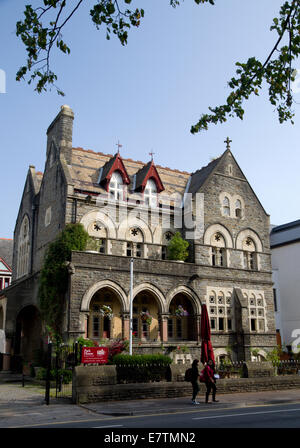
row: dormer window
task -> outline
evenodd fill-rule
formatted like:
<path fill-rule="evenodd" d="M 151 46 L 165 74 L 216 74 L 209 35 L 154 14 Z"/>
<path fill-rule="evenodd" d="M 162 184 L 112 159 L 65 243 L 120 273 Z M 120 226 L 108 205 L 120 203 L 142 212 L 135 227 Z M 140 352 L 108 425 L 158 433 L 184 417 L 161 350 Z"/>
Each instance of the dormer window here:
<path fill-rule="evenodd" d="M 112 199 L 119 200 L 123 200 L 124 191 L 123 180 L 121 174 L 117 171 L 115 171 L 112 175 L 109 184 L 109 190 L 110 198 Z"/>
<path fill-rule="evenodd" d="M 155 182 L 153 179 L 149 179 L 146 184 L 146 186 L 144 192 L 144 197 L 145 205 L 147 205 L 151 207 L 156 207 L 157 205 L 157 187 Z"/>

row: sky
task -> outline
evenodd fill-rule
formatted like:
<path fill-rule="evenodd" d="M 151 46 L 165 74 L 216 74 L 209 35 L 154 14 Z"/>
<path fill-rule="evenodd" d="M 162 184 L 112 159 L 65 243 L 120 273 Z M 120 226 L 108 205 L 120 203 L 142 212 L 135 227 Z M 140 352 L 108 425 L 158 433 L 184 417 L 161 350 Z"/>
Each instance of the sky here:
<path fill-rule="evenodd" d="M 192 172 L 208 164 L 212 158 L 221 155 L 226 149 L 224 141 L 228 135 L 232 141 L 231 150 L 245 175 L 270 217 L 271 223 L 278 225 L 299 219 L 300 163 L 300 106 L 295 104 L 295 124 L 280 124 L 276 113 L 264 94 L 245 103 L 245 116 L 243 121 L 233 117 L 224 124 L 213 125 L 206 131 L 192 135 L 189 129 L 209 107 L 223 104 L 229 93 L 227 83 L 235 73 L 236 61 L 245 62 L 252 55 L 264 60 L 272 49 L 278 35 L 269 31 L 273 18 L 277 15 L 283 0 L 216 0 L 216 5 L 196 5 L 193 0 L 186 0 L 174 10 L 169 4 L 169 0 L 135 0 L 134 5 L 145 8 L 145 16 L 139 28 L 130 30 L 127 46 L 122 46 L 116 38 L 106 41 L 105 30 L 97 30 L 89 16 L 89 11 L 97 0 L 86 0 L 63 31 L 63 37 L 71 48 L 71 54 L 66 56 L 55 50 L 51 57 L 51 66 L 58 76 L 57 86 L 65 92 L 65 97 L 58 96 L 55 89 L 42 94 L 35 93 L 33 85 L 15 81 L 15 74 L 26 59 L 25 47 L 15 34 L 16 22 L 22 18 L 25 5 L 39 6 L 42 0 L 0 0 L 0 70 L 6 74 L 5 93 L 0 93 L 0 148 L 1 152 L 0 179 L 2 202 L 0 225 L 0 238 L 12 238 L 29 165 L 34 165 L 37 171 L 44 171 L 46 148 L 46 130 L 64 103 L 74 110 L 73 146 L 115 155 L 118 141 L 122 144 L 121 156 L 148 163 L 152 151 L 156 165 Z M 300 78 L 293 85 L 296 102 L 300 103 Z M 300 61 L 295 64 L 300 72 Z"/>

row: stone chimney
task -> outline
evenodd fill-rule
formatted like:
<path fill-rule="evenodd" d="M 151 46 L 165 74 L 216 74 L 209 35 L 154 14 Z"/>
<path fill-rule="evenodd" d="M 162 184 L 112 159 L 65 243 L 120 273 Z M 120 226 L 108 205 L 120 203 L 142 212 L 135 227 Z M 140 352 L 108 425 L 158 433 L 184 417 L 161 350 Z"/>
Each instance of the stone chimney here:
<path fill-rule="evenodd" d="M 47 130 L 47 157 L 51 147 L 51 143 L 54 142 L 56 146 L 60 153 L 64 154 L 67 164 L 71 163 L 72 138 L 73 130 L 73 126 L 74 114 L 71 108 L 67 105 L 62 105 L 60 111 Z"/>

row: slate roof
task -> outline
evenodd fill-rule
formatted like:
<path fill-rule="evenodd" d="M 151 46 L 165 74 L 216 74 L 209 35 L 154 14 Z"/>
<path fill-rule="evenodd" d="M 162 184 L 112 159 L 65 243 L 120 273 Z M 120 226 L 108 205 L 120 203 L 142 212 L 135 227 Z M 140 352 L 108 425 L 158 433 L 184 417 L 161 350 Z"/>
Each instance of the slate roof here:
<path fill-rule="evenodd" d="M 273 227 L 270 233 L 270 242 L 271 248 L 273 248 L 284 245 L 289 244 L 300 241 L 300 219 L 292 222 L 285 224 Z"/>
<path fill-rule="evenodd" d="M 99 184 L 99 176 L 101 168 L 105 166 L 108 171 L 114 160 L 114 156 L 110 154 L 98 153 L 91 150 L 86 150 L 82 148 L 72 148 L 72 164 L 68 165 L 75 189 L 92 192 L 97 194 L 106 192 L 105 188 Z M 154 165 L 165 188 L 163 193 L 170 194 L 175 193 L 184 194 L 186 185 L 191 173 Z M 122 158 L 126 170 L 130 179 L 132 188 L 134 175 L 140 172 L 140 176 L 143 177 L 143 169 L 147 170 L 147 164 L 140 161 L 135 161 L 131 159 Z M 103 173 L 101 173 L 101 179 L 103 179 Z"/>
<path fill-rule="evenodd" d="M 12 267 L 13 249 L 13 239 L 10 239 L 0 238 L 0 256 L 10 268 Z"/>
<path fill-rule="evenodd" d="M 222 156 L 212 161 L 206 166 L 197 171 L 192 174 L 188 192 L 193 194 L 197 192 L 201 187 L 205 181 L 209 176 L 212 172 L 219 162 Z"/>

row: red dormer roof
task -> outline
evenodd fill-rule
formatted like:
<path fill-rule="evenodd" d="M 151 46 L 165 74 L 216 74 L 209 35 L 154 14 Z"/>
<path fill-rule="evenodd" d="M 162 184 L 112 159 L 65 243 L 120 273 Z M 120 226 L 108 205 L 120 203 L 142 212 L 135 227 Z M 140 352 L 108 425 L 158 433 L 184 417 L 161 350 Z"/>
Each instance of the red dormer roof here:
<path fill-rule="evenodd" d="M 10 273 L 12 272 L 12 270 L 8 264 L 0 257 L 0 271 L 3 275 L 4 271 L 6 274 L 7 272 Z"/>
<path fill-rule="evenodd" d="M 146 186 L 148 180 L 152 178 L 155 182 L 157 187 L 157 192 L 159 193 L 165 189 L 159 175 L 153 160 L 152 160 L 140 170 L 136 173 L 136 175 L 135 190 L 138 191 L 143 192 Z"/>
<path fill-rule="evenodd" d="M 119 153 L 118 153 L 113 157 L 101 168 L 99 178 L 99 183 L 103 185 L 108 192 L 109 183 L 112 175 L 115 171 L 119 171 L 121 175 L 124 183 L 128 185 L 129 183 L 130 185 L 130 180 L 126 170 L 122 159 Z"/>

